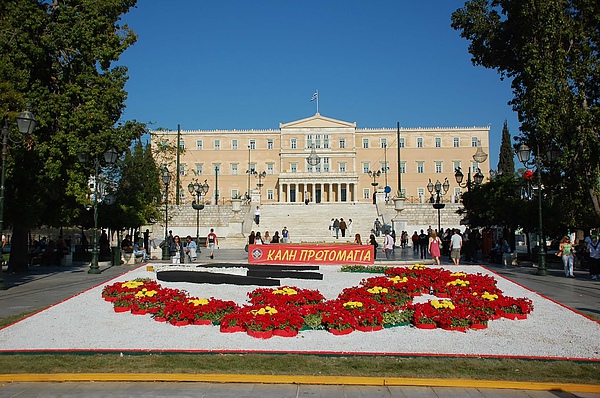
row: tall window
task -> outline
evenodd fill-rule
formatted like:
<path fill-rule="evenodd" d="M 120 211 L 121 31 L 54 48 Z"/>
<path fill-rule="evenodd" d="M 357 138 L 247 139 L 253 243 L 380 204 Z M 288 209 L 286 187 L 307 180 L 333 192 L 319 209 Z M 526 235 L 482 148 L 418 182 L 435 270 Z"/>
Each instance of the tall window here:
<path fill-rule="evenodd" d="M 234 175 L 238 175 L 238 164 L 236 163 L 232 163 L 231 166 L 231 174 Z"/>
<path fill-rule="evenodd" d="M 478 141 L 477 137 L 472 137 L 471 140 L 471 146 L 473 147 L 477 147 L 478 145 Z"/>
<path fill-rule="evenodd" d="M 184 150 L 185 148 L 185 143 L 184 139 L 180 139 L 179 142 L 180 149 Z"/>
<path fill-rule="evenodd" d="M 214 163 L 213 166 L 213 171 L 216 175 L 220 176 L 221 174 L 221 164 L 219 163 Z"/>
<path fill-rule="evenodd" d="M 381 148 L 387 148 L 387 138 L 381 138 L 380 140 Z"/>
<path fill-rule="evenodd" d="M 417 148 L 423 148 L 423 139 L 422 137 L 418 137 L 417 140 Z"/>
<path fill-rule="evenodd" d="M 455 148 L 459 148 L 460 146 L 460 137 L 453 137 L 453 147 Z"/>
<path fill-rule="evenodd" d="M 232 189 L 231 192 L 231 198 L 234 198 L 238 196 L 239 195 L 239 191 L 236 189 Z"/>
<path fill-rule="evenodd" d="M 272 150 L 274 148 L 274 144 L 273 139 L 267 139 L 267 149 Z"/>
<path fill-rule="evenodd" d="M 441 137 L 436 137 L 435 140 L 435 147 L 437 148 L 441 148 L 442 144 L 442 140 Z"/>
<path fill-rule="evenodd" d="M 367 174 L 370 170 L 370 163 L 368 162 L 362 162 L 362 167 L 363 173 Z"/>
<path fill-rule="evenodd" d="M 237 150 L 238 148 L 238 140 L 236 139 L 232 139 L 231 144 L 232 150 Z"/>
<path fill-rule="evenodd" d="M 363 199 L 371 199 L 371 193 L 369 188 L 363 188 Z"/>
<path fill-rule="evenodd" d="M 435 173 L 443 173 L 443 162 L 441 161 L 435 161 Z"/>
<path fill-rule="evenodd" d="M 274 190 L 272 189 L 268 189 L 267 192 L 267 199 L 269 200 L 273 200 L 274 198 Z"/>
<path fill-rule="evenodd" d="M 197 164 L 195 165 L 196 167 L 196 175 L 202 175 L 203 171 L 203 165 L 201 164 Z"/>
<path fill-rule="evenodd" d="M 292 138 L 291 140 L 290 138 L 290 145 L 291 149 L 297 149 L 297 140 L 296 138 Z"/>
<path fill-rule="evenodd" d="M 202 150 L 203 148 L 203 140 L 196 140 L 196 150 Z"/>
<path fill-rule="evenodd" d="M 346 172 L 346 162 L 339 162 L 339 172 Z"/>
<path fill-rule="evenodd" d="M 453 170 L 455 170 L 462 167 L 461 165 L 461 161 L 453 161 Z"/>
<path fill-rule="evenodd" d="M 253 172 L 255 171 L 257 166 L 256 167 L 256 163 L 250 163 L 249 168 L 249 170 Z"/>
<path fill-rule="evenodd" d="M 363 138 L 362 141 L 362 146 L 364 149 L 368 149 L 369 147 L 369 139 L 367 138 Z"/>
<path fill-rule="evenodd" d="M 296 173 L 297 171 L 298 164 L 295 162 L 291 162 L 290 165 L 290 170 L 292 173 Z"/>
<path fill-rule="evenodd" d="M 388 173 L 389 169 L 389 167 L 388 162 L 382 161 L 380 161 L 380 165 L 381 173 L 386 174 Z"/>
<path fill-rule="evenodd" d="M 405 148 L 405 138 L 401 137 L 399 141 L 399 144 L 400 148 Z"/>
<path fill-rule="evenodd" d="M 471 170 L 472 170 L 474 174 L 480 166 L 479 163 L 472 161 L 471 164 Z"/>
<path fill-rule="evenodd" d="M 330 158 L 326 157 L 325 157 L 320 160 L 322 160 L 323 170 L 325 172 L 329 172 L 330 170 Z"/>
<path fill-rule="evenodd" d="M 406 172 L 406 162 L 400 162 L 400 172 L 401 174 L 405 174 Z"/>
<path fill-rule="evenodd" d="M 214 142 L 214 149 L 216 150 L 220 150 L 221 146 L 221 142 L 220 139 L 215 139 Z"/>
<path fill-rule="evenodd" d="M 344 138 L 340 138 L 339 141 L 339 148 L 341 149 L 345 149 L 346 147 L 346 139 Z"/>
<path fill-rule="evenodd" d="M 272 175 L 274 172 L 274 164 L 272 163 L 267 163 L 267 168 L 266 170 L 267 174 Z"/>
<path fill-rule="evenodd" d="M 324 135 L 323 138 L 323 147 L 324 149 L 328 149 L 330 144 L 329 145 L 330 139 L 330 135 Z"/>
<path fill-rule="evenodd" d="M 256 148 L 256 140 L 252 139 L 250 140 L 249 141 L 249 146 L 251 150 L 255 150 Z"/>
<path fill-rule="evenodd" d="M 417 191 L 417 196 L 422 200 L 424 198 L 425 194 L 425 189 L 423 188 L 418 188 Z"/>
<path fill-rule="evenodd" d="M 179 173 L 181 176 L 185 176 L 185 164 L 180 164 L 179 167 Z"/>
<path fill-rule="evenodd" d="M 417 162 L 417 173 L 424 173 L 424 162 L 420 161 L 421 162 Z"/>
<path fill-rule="evenodd" d="M 405 197 L 406 197 L 406 188 L 402 188 L 401 191 L 402 196 Z"/>

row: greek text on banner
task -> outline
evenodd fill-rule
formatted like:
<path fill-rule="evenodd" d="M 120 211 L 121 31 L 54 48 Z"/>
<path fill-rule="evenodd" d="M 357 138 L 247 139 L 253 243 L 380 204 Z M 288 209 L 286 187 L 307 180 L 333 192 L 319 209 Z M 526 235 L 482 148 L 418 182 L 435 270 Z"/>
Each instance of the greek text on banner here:
<path fill-rule="evenodd" d="M 317 265 L 322 264 L 338 265 L 349 264 L 374 264 L 374 248 L 370 245 L 307 245 L 285 244 L 271 244 L 269 245 L 250 245 L 248 252 L 248 262 L 251 264 L 313 264 Z"/>

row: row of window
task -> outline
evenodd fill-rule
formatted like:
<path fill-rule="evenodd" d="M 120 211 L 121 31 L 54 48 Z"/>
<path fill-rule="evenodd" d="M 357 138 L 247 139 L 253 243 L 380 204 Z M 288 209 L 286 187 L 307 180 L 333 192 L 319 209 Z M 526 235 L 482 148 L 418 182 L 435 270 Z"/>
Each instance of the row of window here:
<path fill-rule="evenodd" d="M 306 144 L 306 148 L 312 148 L 313 146 L 317 149 L 323 148 L 330 149 L 330 135 L 308 135 L 305 140 Z M 416 137 L 416 148 L 424 148 L 424 137 Z M 196 139 L 196 150 L 204 150 L 204 139 Z M 213 139 L 213 150 L 221 150 L 221 139 Z M 231 139 L 231 150 L 239 150 L 239 139 Z M 298 140 L 295 138 L 290 138 L 290 149 L 298 149 Z M 338 138 L 338 146 L 341 150 L 346 148 L 346 138 Z M 370 138 L 362 138 L 362 148 L 366 149 L 370 148 Z M 442 137 L 435 137 L 434 141 L 434 145 L 437 149 L 442 147 Z M 274 139 L 266 139 L 267 146 L 266 150 L 274 150 Z M 388 143 L 387 138 L 379 138 L 380 148 L 387 148 Z M 453 137 L 453 148 L 460 148 L 460 137 Z M 251 139 L 248 144 L 248 148 L 253 150 L 256 149 L 256 139 Z M 477 147 L 479 143 L 478 137 L 471 137 L 471 147 Z M 400 148 L 405 148 L 405 140 L 402 136 L 400 139 Z M 185 141 L 181 138 L 180 143 L 181 149 L 185 149 Z"/>
<path fill-rule="evenodd" d="M 330 158 L 321 157 L 321 163 L 315 166 L 307 165 L 306 172 L 330 172 Z M 362 162 L 362 172 L 366 174 L 370 171 L 380 171 L 385 174 L 389 169 L 389 162 L 379 162 L 379 169 L 372 170 L 370 162 Z M 230 175 L 237 175 L 244 174 L 248 172 L 240 168 L 240 163 L 230 163 Z M 434 173 L 444 173 L 444 161 L 433 161 Z M 416 173 L 421 174 L 425 173 L 425 161 L 415 161 Z M 294 173 L 298 172 L 298 162 L 289 162 L 289 169 L 283 171 Z M 266 167 L 265 171 L 267 175 L 274 175 L 275 163 L 266 163 Z M 214 164 L 207 174 L 213 174 L 216 170 L 218 175 L 221 175 L 221 164 Z M 195 165 L 195 175 L 201 175 L 204 173 L 204 165 L 200 163 Z M 338 172 L 343 173 L 347 171 L 347 162 L 338 162 Z M 452 162 L 452 172 L 458 168 L 462 168 L 462 164 L 459 160 Z M 179 171 L 181 175 L 186 175 L 186 164 L 180 164 Z M 400 162 L 400 173 L 406 174 L 406 162 Z M 249 170 L 263 172 L 257 169 L 256 163 L 250 163 Z M 477 170 L 480 166 L 475 162 L 470 163 L 471 170 Z"/>

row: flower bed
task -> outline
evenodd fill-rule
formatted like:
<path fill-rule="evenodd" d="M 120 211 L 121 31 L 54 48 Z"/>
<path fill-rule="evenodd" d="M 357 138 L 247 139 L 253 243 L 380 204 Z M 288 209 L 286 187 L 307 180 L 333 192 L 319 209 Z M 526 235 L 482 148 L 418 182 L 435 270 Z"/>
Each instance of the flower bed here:
<path fill-rule="evenodd" d="M 479 274 L 455 273 L 439 268 L 428 268 L 422 265 L 416 266 L 387 268 L 384 276 L 376 276 L 362 280 L 359 285 L 346 288 L 334 299 L 326 300 L 319 291 L 289 286 L 278 288 L 259 288 L 248 293 L 249 303 L 244 305 L 213 298 L 194 298 L 182 290 L 165 288 L 155 281 L 146 278 L 104 286 L 102 293 L 105 300 L 112 302 L 116 311 L 130 311 L 136 314 L 150 313 L 157 321 L 165 321 L 177 326 L 192 325 L 218 325 L 223 333 L 244 332 L 256 338 L 269 338 L 273 336 L 294 337 L 303 329 L 325 329 L 336 335 L 344 335 L 356 330 L 368 332 L 411 324 L 422 329 L 441 328 L 447 330 L 465 331 L 469 329 L 480 330 L 487 328 L 489 321 L 503 317 L 509 319 L 524 319 L 534 309 L 530 299 L 504 296 L 493 277 Z M 439 294 L 438 299 L 420 303 L 413 303 L 413 298 L 422 294 Z"/>

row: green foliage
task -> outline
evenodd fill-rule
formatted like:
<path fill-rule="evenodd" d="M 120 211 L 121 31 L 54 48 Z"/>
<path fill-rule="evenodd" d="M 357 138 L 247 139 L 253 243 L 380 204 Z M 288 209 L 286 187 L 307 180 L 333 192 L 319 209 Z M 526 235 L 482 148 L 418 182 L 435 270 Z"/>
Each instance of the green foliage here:
<path fill-rule="evenodd" d="M 374 266 L 354 265 L 343 265 L 340 270 L 340 272 L 352 272 L 375 273 L 384 273 L 385 271 L 388 267 L 380 266 Z"/>
<path fill-rule="evenodd" d="M 558 164 L 552 168 L 557 171 L 551 180 L 564 194 L 573 211 L 555 214 L 575 226 L 594 210 L 600 215 L 600 205 L 597 198 L 600 161 L 600 91 L 598 87 L 600 80 L 600 33 L 599 26 L 600 4 L 597 0 L 533 1 L 511 0 L 500 1 L 472 0 L 452 14 L 452 27 L 460 31 L 462 37 L 470 41 L 469 50 L 474 64 L 497 70 L 501 76 L 510 78 L 514 96 L 511 103 L 521 122 L 519 141 L 525 143 L 539 156 L 544 168 L 549 167 L 544 154 L 553 147 L 562 151 Z"/>
<path fill-rule="evenodd" d="M 11 118 L 29 102 L 39 124 L 30 141 L 20 145 L 11 145 L 7 167 L 5 215 L 7 223 L 15 227 L 13 246 L 26 244 L 26 234 L 21 239 L 15 233 L 25 234 L 30 227 L 42 225 L 59 226 L 71 224 L 85 213 L 85 204 L 89 202 L 88 177 L 94 174 L 94 162 L 83 165 L 78 162 L 76 151 L 85 151 L 93 159 L 112 146 L 122 152 L 143 132 L 143 125 L 136 122 L 129 122 L 122 126 L 116 126 L 123 112 L 126 95 L 127 68 L 114 64 L 126 49 L 135 42 L 136 36 L 127 26 L 118 24 L 122 15 L 136 5 L 136 0 L 77 0 L 65 2 L 29 1 L 2 1 L 0 9 L 0 109 Z M 11 257 L 10 269 L 16 271 L 26 269 L 26 258 L 18 255 Z"/>
<path fill-rule="evenodd" d="M 499 157 L 498 172 L 502 172 L 503 175 L 509 176 L 513 176 L 515 171 L 514 166 L 514 158 L 515 154 L 513 148 L 511 144 L 511 136 L 505 119 L 502 134 L 502 139 Z"/>

